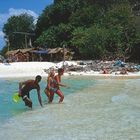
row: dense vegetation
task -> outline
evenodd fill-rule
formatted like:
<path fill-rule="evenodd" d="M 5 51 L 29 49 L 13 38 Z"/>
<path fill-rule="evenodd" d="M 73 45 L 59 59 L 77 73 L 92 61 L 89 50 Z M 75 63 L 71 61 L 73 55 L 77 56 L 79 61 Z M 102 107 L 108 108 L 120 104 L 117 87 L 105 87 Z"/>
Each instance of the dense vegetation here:
<path fill-rule="evenodd" d="M 9 18 L 7 22 L 4 26 L 3 29 L 4 34 L 5 32 L 5 38 L 7 42 L 7 45 L 3 48 L 2 52 L 5 53 L 10 47 L 10 50 L 22 48 L 28 47 L 26 43 L 24 42 L 28 42 L 30 38 L 30 36 L 27 36 L 29 35 L 24 33 L 33 33 L 35 29 L 35 26 L 33 22 L 34 20 L 32 16 L 26 14 L 22 14 L 18 16 L 13 16 Z"/>
<path fill-rule="evenodd" d="M 34 42 L 34 46 L 42 46 L 50 48 L 60 47 L 64 47 L 64 46 L 73 50 L 76 52 L 76 56 L 82 59 L 97 59 L 112 58 L 121 57 L 127 60 L 135 60 L 139 61 L 140 59 L 140 15 L 139 17 L 140 12 L 139 10 L 140 5 L 138 0 L 76 0 L 54 0 L 54 4 L 46 7 L 41 14 L 38 19 L 35 29 L 34 29 L 33 24 L 31 16 L 28 25 L 24 28 L 25 23 L 20 23 L 20 25 L 10 26 L 12 21 L 10 20 L 14 20 L 14 24 L 18 22 L 14 18 L 16 17 L 11 17 L 5 25 L 4 28 L 4 33 L 10 37 L 10 33 L 14 31 L 32 32 L 34 30 L 36 37 L 35 35 Z M 10 48 L 22 47 L 24 43 L 24 38 L 17 36 L 9 39 L 10 43 Z M 16 43 L 15 39 L 18 40 Z M 20 43 L 22 44 L 15 44 Z"/>

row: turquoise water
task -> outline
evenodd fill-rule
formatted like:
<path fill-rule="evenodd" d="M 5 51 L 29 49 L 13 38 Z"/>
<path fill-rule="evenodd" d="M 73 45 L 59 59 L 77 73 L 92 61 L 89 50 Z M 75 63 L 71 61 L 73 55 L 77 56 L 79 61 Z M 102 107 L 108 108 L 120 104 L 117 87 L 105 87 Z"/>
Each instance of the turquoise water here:
<path fill-rule="evenodd" d="M 21 104 L 18 105 L 13 102 L 12 99 L 12 94 L 17 91 L 18 88 L 16 87 L 18 87 L 17 82 L 19 81 L 12 80 L 14 81 L 8 80 L 0 80 L 0 105 L 1 103 L 0 108 L 0 123 L 3 123 L 13 116 L 14 116 L 25 110 L 27 110 L 22 108 L 21 109 Z"/>
<path fill-rule="evenodd" d="M 42 109 L 39 105 L 37 98 L 36 91 L 32 91 L 31 96 L 34 103 L 32 111 L 24 106 L 23 101 L 17 104 L 13 103 L 11 99 L 13 94 L 18 88 L 18 80 L 0 80 L 1 89 L 0 92 L 0 104 L 0 138 L 3 140 L 25 140 L 29 139 L 40 140 L 93 140 L 139 140 L 140 138 L 140 83 L 140 79 L 117 79 L 113 78 L 103 79 L 98 79 L 93 77 L 85 76 L 72 76 L 68 77 L 63 77 L 62 82 L 70 86 L 70 88 L 61 88 L 65 96 L 64 103 L 58 105 L 58 96 L 55 96 L 54 102 L 51 104 L 47 104 L 46 97 L 43 92 L 43 90 L 45 87 L 45 80 L 41 81 L 42 95 L 44 107 Z"/>
<path fill-rule="evenodd" d="M 23 101 L 22 103 L 22 99 L 20 102 L 16 103 L 12 101 L 12 96 L 13 98 L 14 93 L 18 92 L 18 84 L 19 80 L 0 80 L 1 89 L 0 92 L 0 104 L 1 102 L 0 109 L 1 114 L 0 117 L 0 123 L 4 123 L 4 122 L 9 120 L 12 117 L 21 114 L 22 112 L 29 111 L 29 110 L 26 106 L 25 108 Z M 71 87 L 68 89 L 62 88 L 62 90 L 65 94 L 65 96 L 66 96 L 77 91 L 82 89 L 88 86 L 89 86 L 90 82 L 87 80 L 82 81 L 79 79 L 73 80 L 75 79 L 74 77 L 72 81 L 72 79 L 64 79 L 63 82 Z M 33 106 L 34 108 L 38 108 L 39 105 L 37 96 L 36 91 L 37 90 L 32 90 L 30 95 L 33 102 Z M 46 96 L 43 91 L 45 89 L 46 85 L 46 81 L 45 79 L 40 83 L 41 89 L 43 105 L 47 103 L 47 99 Z M 58 97 L 59 96 L 55 95 L 54 100 L 54 102 L 58 102 Z"/>

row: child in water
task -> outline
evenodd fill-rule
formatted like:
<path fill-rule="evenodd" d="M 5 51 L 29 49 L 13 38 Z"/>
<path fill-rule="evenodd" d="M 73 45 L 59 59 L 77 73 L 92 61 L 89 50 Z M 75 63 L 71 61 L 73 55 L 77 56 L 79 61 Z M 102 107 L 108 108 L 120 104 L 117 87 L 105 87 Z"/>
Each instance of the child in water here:
<path fill-rule="evenodd" d="M 54 71 L 51 71 L 50 76 L 48 78 L 48 82 L 46 90 L 46 94 L 48 97 L 49 103 L 51 103 L 52 102 L 54 97 L 54 93 L 56 93 L 60 98 L 59 103 L 63 102 L 64 98 L 64 96 L 61 90 L 60 91 L 60 86 L 66 87 L 66 85 L 62 84 L 61 81 L 61 77 L 64 73 L 64 69 L 60 68 L 58 69 L 58 73 L 59 74 L 55 75 Z"/>
<path fill-rule="evenodd" d="M 44 91 L 46 95 L 48 98 L 48 102 L 50 102 L 50 88 L 53 87 L 53 81 L 55 74 L 55 72 L 53 68 L 51 69 L 50 70 L 50 71 L 48 75 L 47 82 L 47 86 Z"/>

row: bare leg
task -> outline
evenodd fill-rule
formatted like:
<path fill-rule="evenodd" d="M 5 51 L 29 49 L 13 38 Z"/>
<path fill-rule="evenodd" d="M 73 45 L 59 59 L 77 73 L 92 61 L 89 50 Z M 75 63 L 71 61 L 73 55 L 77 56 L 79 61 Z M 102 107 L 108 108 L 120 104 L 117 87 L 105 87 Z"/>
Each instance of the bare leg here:
<path fill-rule="evenodd" d="M 50 91 L 50 95 L 49 102 L 50 104 L 53 100 L 54 96 L 54 92 L 52 91 Z"/>
<path fill-rule="evenodd" d="M 45 93 L 48 98 L 48 103 L 50 100 L 50 91 L 47 89 L 44 90 Z"/>
<path fill-rule="evenodd" d="M 58 89 L 56 93 L 60 98 L 59 103 L 63 102 L 64 98 L 64 97 L 63 93 L 59 90 Z"/>
<path fill-rule="evenodd" d="M 24 101 L 26 106 L 29 106 L 27 107 L 32 108 L 32 101 L 28 98 L 27 97 Z"/>

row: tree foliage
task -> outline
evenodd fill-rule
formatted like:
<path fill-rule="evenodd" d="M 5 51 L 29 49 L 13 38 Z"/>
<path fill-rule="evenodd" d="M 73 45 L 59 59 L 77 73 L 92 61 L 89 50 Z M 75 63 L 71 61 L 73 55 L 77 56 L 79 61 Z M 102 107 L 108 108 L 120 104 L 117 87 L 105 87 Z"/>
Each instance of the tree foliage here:
<path fill-rule="evenodd" d="M 110 56 L 111 53 L 115 58 L 120 56 L 126 58 L 140 58 L 138 57 L 133 57 L 139 53 L 135 50 L 139 51 L 138 47 L 140 43 L 140 34 L 139 30 L 140 28 L 139 24 L 140 22 L 138 6 L 139 8 L 139 0 L 94 0 L 54 0 L 54 4 L 47 6 L 39 17 L 36 26 L 35 30 L 36 36 L 35 41 L 37 45 L 46 46 L 50 48 L 61 47 L 65 46 L 71 49 L 78 50 L 78 51 L 84 59 L 99 59 L 105 56 Z M 27 24 L 23 23 L 20 23 L 21 27 L 19 27 L 18 21 L 17 17 L 12 17 L 4 27 L 4 32 L 8 35 L 10 39 L 10 43 L 11 43 L 17 46 L 22 46 L 18 43 L 25 44 L 21 36 L 20 40 L 14 44 L 15 38 L 11 33 L 14 31 L 18 31 L 24 29 L 24 31 L 28 31 L 24 27 Z M 33 28 L 30 26 L 27 27 L 31 27 L 29 30 L 31 32 Z"/>
<path fill-rule="evenodd" d="M 35 27 L 33 23 L 33 21 L 34 21 L 32 16 L 26 14 L 22 14 L 18 16 L 13 16 L 9 18 L 7 22 L 4 26 L 3 29 L 4 34 L 5 32 L 5 37 L 9 42 L 9 46 L 11 50 L 13 49 L 24 48 L 25 46 L 25 35 L 23 34 L 17 34 L 17 32 L 23 32 L 32 33 L 34 31 Z M 28 41 L 28 36 L 27 39 Z"/>
<path fill-rule="evenodd" d="M 67 25 L 66 25 L 62 23 L 62 24 L 57 25 L 59 26 L 52 26 L 47 30 L 42 33 L 42 34 L 36 41 L 37 44 L 47 46 L 48 48 L 63 47 L 63 45 L 67 45 L 67 47 L 70 43 L 69 42 L 71 38 L 71 35 L 73 30 L 73 26 L 69 25 L 71 24 Z"/>

